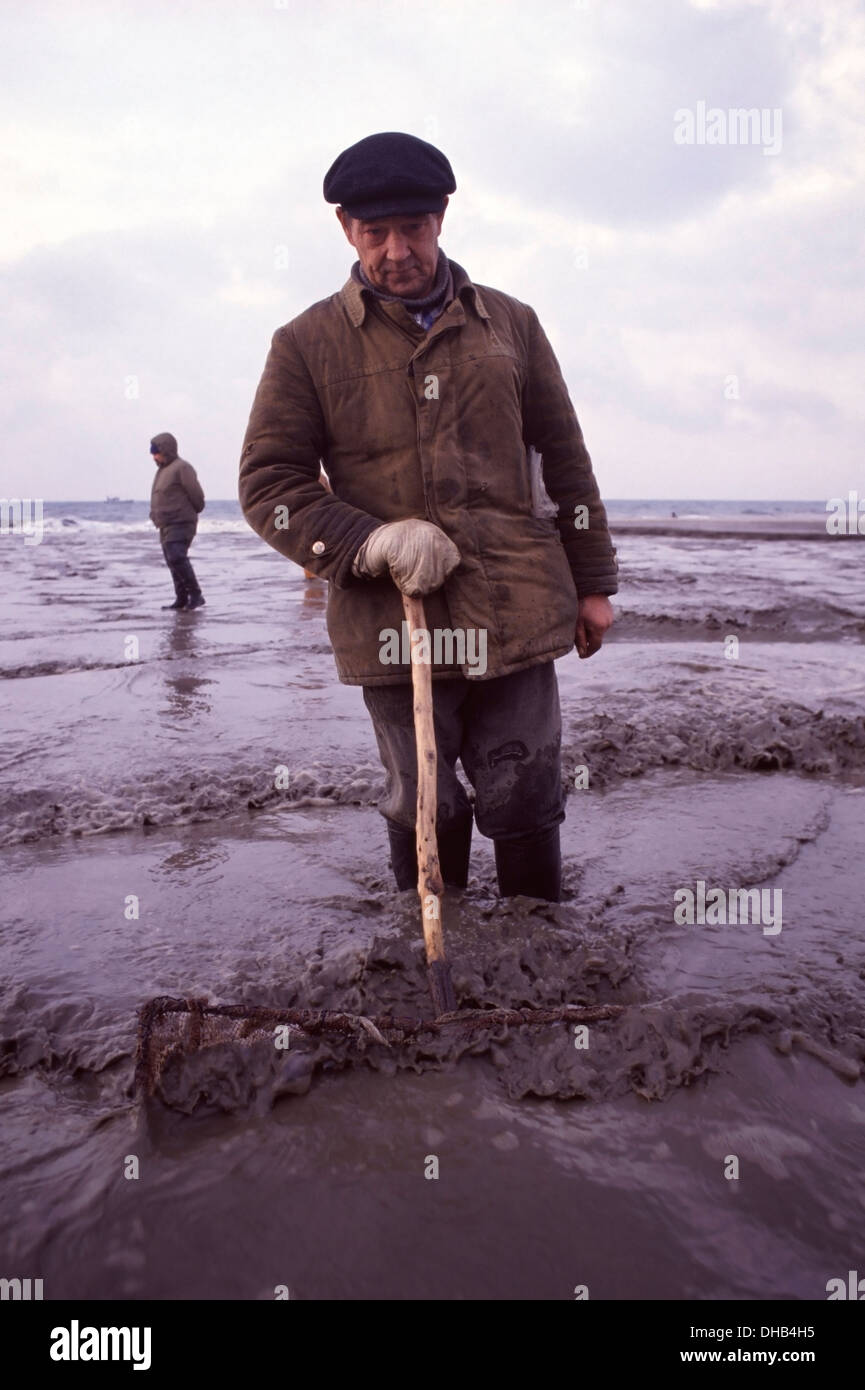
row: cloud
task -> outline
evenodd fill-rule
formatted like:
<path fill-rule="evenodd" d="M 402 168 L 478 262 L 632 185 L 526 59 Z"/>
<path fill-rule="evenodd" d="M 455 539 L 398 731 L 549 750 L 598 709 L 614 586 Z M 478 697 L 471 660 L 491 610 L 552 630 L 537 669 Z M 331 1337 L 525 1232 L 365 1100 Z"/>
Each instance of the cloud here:
<path fill-rule="evenodd" d="M 4 494 L 57 497 L 146 494 L 149 436 L 168 427 L 201 471 L 211 496 L 234 496 L 239 444 L 273 329 L 342 285 L 353 257 L 320 190 L 323 173 L 340 149 L 373 130 L 407 128 L 445 148 L 459 181 L 444 224 L 442 245 L 474 277 L 534 305 L 556 347 L 607 495 L 817 496 L 854 487 L 859 466 L 863 296 L 859 250 L 865 158 L 858 132 L 865 110 L 865 21 L 853 2 L 830 0 L 818 10 L 780 3 L 548 3 L 339 3 L 238 6 L 227 1 L 143 7 L 121 1 L 73 13 L 62 5 L 19 9 L 3 17 L 8 76 L 0 99 L 5 187 L 15 206 L 0 243 L 3 304 L 9 327 L 0 362 L 6 381 Z M 700 103 L 783 110 L 783 149 L 772 158 L 753 146 L 676 145 L 674 112 Z M 730 376 L 738 378 L 738 397 L 724 393 Z"/>

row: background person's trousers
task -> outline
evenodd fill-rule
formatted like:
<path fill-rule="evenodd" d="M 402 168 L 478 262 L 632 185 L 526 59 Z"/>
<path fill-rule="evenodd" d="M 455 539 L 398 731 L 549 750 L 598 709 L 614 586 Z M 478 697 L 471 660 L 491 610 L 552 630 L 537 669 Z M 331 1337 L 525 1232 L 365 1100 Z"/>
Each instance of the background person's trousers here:
<path fill-rule="evenodd" d="M 555 665 L 550 661 L 504 677 L 481 681 L 461 677 L 433 682 L 433 704 L 437 751 L 437 832 L 444 880 L 464 885 L 472 823 L 472 804 L 454 769 L 458 759 L 475 793 L 474 817 L 481 833 L 495 841 L 500 886 L 503 892 L 528 892 L 558 900 L 558 828 L 565 815 L 561 771 L 561 720 Z M 411 684 L 363 686 L 364 700 L 371 716 L 387 781 L 379 809 L 388 822 L 398 887 L 411 886 L 410 865 L 402 871 L 397 862 L 400 834 L 413 849 L 417 799 L 416 752 Z M 449 878 L 447 860 L 459 864 Z M 530 872 L 532 858 L 539 873 Z"/>
<path fill-rule="evenodd" d="M 188 551 L 196 531 L 195 523 L 179 523 L 162 527 L 160 531 L 160 538 L 165 561 L 171 573 L 177 599 L 182 601 L 200 594 L 200 588 L 191 563 L 188 558 Z"/>

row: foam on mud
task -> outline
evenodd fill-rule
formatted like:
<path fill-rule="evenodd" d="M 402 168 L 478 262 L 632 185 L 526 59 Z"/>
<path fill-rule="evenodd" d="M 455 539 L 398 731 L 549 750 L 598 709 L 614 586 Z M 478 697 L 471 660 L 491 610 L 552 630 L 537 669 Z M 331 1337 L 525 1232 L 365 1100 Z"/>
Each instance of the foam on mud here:
<path fill-rule="evenodd" d="M 836 775 L 861 768 L 865 757 L 865 715 L 825 714 L 790 703 L 780 703 L 767 712 L 764 705 L 720 710 L 716 701 L 692 693 L 686 710 L 676 703 L 672 708 L 655 705 L 639 715 L 622 715 L 580 710 L 577 718 L 571 715 L 564 743 L 564 764 L 573 779 L 573 770 L 581 765 L 590 768 L 592 785 L 605 786 L 663 767 L 681 767 L 703 772 L 732 771 L 792 771 Z"/>
<path fill-rule="evenodd" d="M 25 843 L 57 836 L 92 835 L 151 826 L 181 825 L 224 819 L 244 809 L 254 810 L 283 800 L 299 807 L 356 804 L 375 805 L 384 786 L 381 769 L 368 764 L 340 768 L 315 762 L 287 770 L 276 787 L 272 768 L 231 774 L 196 767 L 178 773 L 127 779 L 120 785 L 101 787 L 81 782 L 67 786 L 59 793 L 37 789 L 6 793 L 0 806 L 0 845 Z"/>
<path fill-rule="evenodd" d="M 572 791 L 576 768 L 590 767 L 592 788 L 604 788 L 658 768 L 677 767 L 699 771 L 791 771 L 834 776 L 860 770 L 865 760 L 865 716 L 843 713 L 827 714 L 790 703 L 780 703 L 768 713 L 762 704 L 719 708 L 717 699 L 693 695 L 687 705 L 653 706 L 643 715 L 582 709 L 567 716 L 563 744 L 563 773 L 566 791 Z M 383 789 L 383 772 L 377 764 L 318 760 L 287 767 L 276 784 L 273 767 L 261 768 L 261 756 L 232 750 L 232 770 L 199 765 L 102 783 L 81 779 L 58 788 L 10 788 L 0 794 L 0 846 L 24 843 L 60 836 L 82 836 L 153 826 L 182 825 L 225 818 L 285 801 L 300 807 L 339 805 L 376 806 Z"/>

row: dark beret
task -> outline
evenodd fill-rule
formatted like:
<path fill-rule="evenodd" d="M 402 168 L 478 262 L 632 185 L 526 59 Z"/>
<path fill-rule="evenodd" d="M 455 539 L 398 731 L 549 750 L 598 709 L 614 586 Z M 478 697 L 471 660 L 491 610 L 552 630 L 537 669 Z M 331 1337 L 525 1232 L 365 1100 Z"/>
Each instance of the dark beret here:
<path fill-rule="evenodd" d="M 445 196 L 455 191 L 456 185 L 450 162 L 436 147 L 411 135 L 397 132 L 385 132 L 366 137 L 340 154 L 326 174 L 323 187 L 325 201 L 341 205 L 349 216 L 366 219 L 394 214 L 443 211 Z"/>

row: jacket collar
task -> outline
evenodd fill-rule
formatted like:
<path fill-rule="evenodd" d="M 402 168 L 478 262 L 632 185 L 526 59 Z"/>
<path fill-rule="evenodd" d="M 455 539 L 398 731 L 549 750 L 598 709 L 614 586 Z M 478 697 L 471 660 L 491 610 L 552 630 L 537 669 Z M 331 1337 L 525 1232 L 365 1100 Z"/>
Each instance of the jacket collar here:
<path fill-rule="evenodd" d="M 471 302 L 477 314 L 482 318 L 490 318 L 479 289 L 470 279 L 467 272 L 454 261 L 448 260 L 453 275 L 454 299 L 460 299 L 463 303 Z M 340 293 L 353 326 L 360 327 L 365 320 L 370 293 L 356 280 L 349 278 Z"/>

